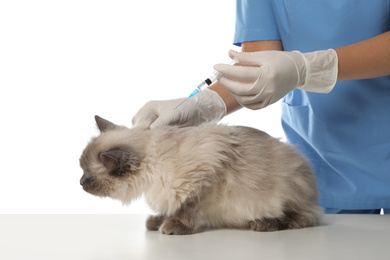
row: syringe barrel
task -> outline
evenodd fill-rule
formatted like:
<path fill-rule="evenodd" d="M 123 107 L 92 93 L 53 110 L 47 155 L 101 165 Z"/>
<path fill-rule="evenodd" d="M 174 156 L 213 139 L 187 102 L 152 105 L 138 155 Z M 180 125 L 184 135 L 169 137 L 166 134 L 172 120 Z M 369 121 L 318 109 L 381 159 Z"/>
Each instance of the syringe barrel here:
<path fill-rule="evenodd" d="M 205 80 L 200 84 L 197 87 L 190 95 L 189 98 L 190 98 L 195 95 L 201 91 L 205 90 L 205 89 L 211 85 L 216 81 L 217 81 L 221 74 L 222 73 L 216 72 L 218 71 L 213 71 L 213 73 Z M 238 60 L 234 59 L 227 64 L 231 65 L 235 64 L 237 61 Z"/>
<path fill-rule="evenodd" d="M 213 72 L 208 79 L 210 82 L 211 83 L 207 85 L 210 85 L 216 81 L 217 81 L 219 77 L 221 74 L 218 72 L 217 71 L 213 71 Z"/>
<path fill-rule="evenodd" d="M 203 91 L 205 89 L 209 86 L 206 82 L 206 80 L 202 82 L 197 86 L 196 90 L 197 89 L 199 91 Z"/>
<path fill-rule="evenodd" d="M 217 71 L 213 71 L 213 72 L 205 81 L 205 83 L 209 86 L 213 83 L 218 80 L 218 79 L 221 75 L 221 73 Z M 227 64 L 231 65 L 235 65 L 233 64 L 237 63 L 237 59 L 233 59 Z"/>

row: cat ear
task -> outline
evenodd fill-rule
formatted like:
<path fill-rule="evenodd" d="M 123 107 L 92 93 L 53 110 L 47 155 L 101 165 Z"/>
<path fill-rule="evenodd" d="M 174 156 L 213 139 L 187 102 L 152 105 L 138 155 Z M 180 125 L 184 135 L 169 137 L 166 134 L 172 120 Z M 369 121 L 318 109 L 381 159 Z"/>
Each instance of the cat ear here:
<path fill-rule="evenodd" d="M 115 149 L 108 151 L 100 154 L 100 158 L 102 161 L 105 167 L 112 173 L 114 173 L 118 175 L 123 175 L 128 172 L 134 172 L 138 169 L 140 162 L 139 163 L 139 158 L 133 153 L 120 149 Z"/>
<path fill-rule="evenodd" d="M 100 131 L 100 132 L 104 132 L 108 129 L 112 129 L 118 126 L 113 123 L 96 115 L 95 116 L 95 120 Z"/>

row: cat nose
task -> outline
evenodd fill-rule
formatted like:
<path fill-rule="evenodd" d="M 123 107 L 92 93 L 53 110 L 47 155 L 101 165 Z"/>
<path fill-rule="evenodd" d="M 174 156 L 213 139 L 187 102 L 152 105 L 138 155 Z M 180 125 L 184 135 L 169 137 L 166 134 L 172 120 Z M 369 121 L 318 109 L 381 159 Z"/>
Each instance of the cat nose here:
<path fill-rule="evenodd" d="M 83 186 L 86 184 L 90 184 L 93 180 L 94 182 L 94 177 L 89 175 L 85 173 L 84 173 L 80 180 L 80 185 Z"/>

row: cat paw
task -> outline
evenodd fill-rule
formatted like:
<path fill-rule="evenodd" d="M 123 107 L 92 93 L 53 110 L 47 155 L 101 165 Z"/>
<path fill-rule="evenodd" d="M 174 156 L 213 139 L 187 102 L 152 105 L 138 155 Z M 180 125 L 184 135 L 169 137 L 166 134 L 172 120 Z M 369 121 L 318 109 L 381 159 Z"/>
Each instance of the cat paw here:
<path fill-rule="evenodd" d="M 286 228 L 285 224 L 280 221 L 279 219 L 275 218 L 262 218 L 261 220 L 259 219 L 253 220 L 255 221 L 250 221 L 249 224 L 251 230 L 263 232 L 268 231 L 276 231 L 286 229 Z"/>
<path fill-rule="evenodd" d="M 154 215 L 150 216 L 149 216 L 146 222 L 146 226 L 148 230 L 152 231 L 156 231 L 159 230 L 160 226 L 161 226 L 165 219 L 165 216 L 160 215 L 156 216 L 152 216 Z"/>
<path fill-rule="evenodd" d="M 164 234 L 171 235 L 183 235 L 194 234 L 195 232 L 194 228 L 192 228 L 182 223 L 180 219 L 171 217 L 173 218 L 166 218 L 161 228 L 161 232 Z"/>

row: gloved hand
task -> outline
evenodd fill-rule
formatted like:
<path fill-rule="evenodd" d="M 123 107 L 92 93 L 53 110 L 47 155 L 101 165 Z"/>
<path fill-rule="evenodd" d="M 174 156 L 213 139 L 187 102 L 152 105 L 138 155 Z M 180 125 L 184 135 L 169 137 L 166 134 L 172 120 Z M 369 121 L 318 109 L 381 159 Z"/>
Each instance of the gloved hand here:
<path fill-rule="evenodd" d="M 337 81 L 338 65 L 338 60 L 336 52 L 332 49 L 328 50 L 307 53 L 303 53 L 296 51 L 290 52 L 280 51 L 238 52 L 230 50 L 229 54 L 231 58 L 236 58 L 241 65 L 250 65 L 253 67 L 241 66 L 233 66 L 225 64 L 218 64 L 213 67 L 224 75 L 218 81 L 225 86 L 241 105 L 251 109 L 258 109 L 263 108 L 277 101 L 296 88 L 308 91 L 320 93 L 327 93 L 331 91 Z M 227 77 L 233 77 L 238 79 L 236 80 Z"/>
<path fill-rule="evenodd" d="M 150 101 L 143 106 L 132 119 L 133 127 L 154 128 L 166 125 L 193 126 L 198 125 L 205 122 L 218 121 L 226 115 L 226 107 L 221 97 L 214 91 L 207 89 L 184 101 L 184 103 L 177 107 L 185 98 L 161 101 Z"/>

